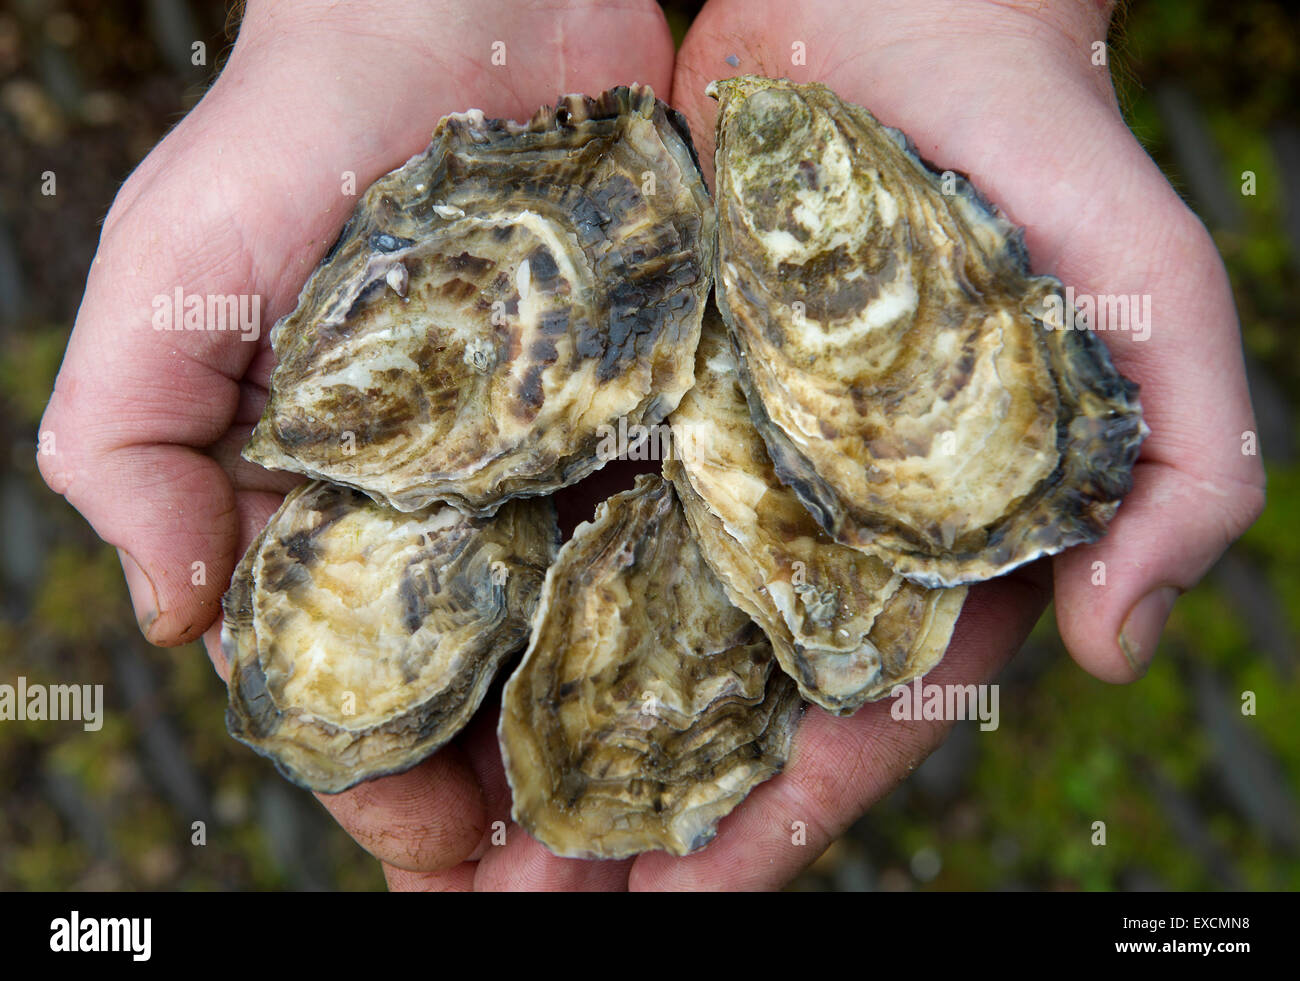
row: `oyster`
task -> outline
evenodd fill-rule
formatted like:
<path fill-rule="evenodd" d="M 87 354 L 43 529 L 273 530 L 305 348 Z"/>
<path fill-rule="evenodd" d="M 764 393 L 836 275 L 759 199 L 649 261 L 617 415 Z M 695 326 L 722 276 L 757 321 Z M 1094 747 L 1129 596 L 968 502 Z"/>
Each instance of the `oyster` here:
<path fill-rule="evenodd" d="M 782 770 L 802 707 L 795 686 L 775 665 L 769 643 L 747 615 L 732 605 L 701 555 L 670 484 L 656 475 L 641 475 L 634 489 L 611 497 L 598 508 L 594 522 L 580 525 L 547 574 L 527 654 L 506 685 L 498 731 L 517 822 L 555 854 L 568 857 L 617 858 L 658 848 L 680 856 L 704 846 L 715 835 L 716 825 L 757 784 Z"/>
<path fill-rule="evenodd" d="M 492 518 L 471 518 L 447 505 L 413 513 L 396 512 L 351 490 L 313 481 L 293 490 L 242 558 L 225 599 L 222 645 L 230 666 L 227 724 L 232 736 L 273 760 L 286 778 L 308 789 L 334 793 L 369 778 L 408 769 L 450 740 L 471 718 L 503 660 L 526 643 L 529 619 L 559 540 L 552 503 L 544 500 L 511 501 Z"/>
<path fill-rule="evenodd" d="M 270 337 L 278 359 L 269 401 L 243 456 L 266 467 L 291 470 L 351 486 L 407 512 L 441 500 L 484 515 L 512 496 L 543 495 L 578 480 L 603 464 L 597 451 L 603 425 L 657 425 L 692 384 L 692 357 L 713 270 L 714 215 L 682 117 L 656 100 L 648 86 L 614 88 L 595 99 L 573 94 L 524 123 L 484 118 L 479 110 L 447 116 L 437 125 L 430 147 L 368 188 L 340 236 Z"/>
<path fill-rule="evenodd" d="M 850 714 L 866 702 L 927 673 L 943 656 L 965 598 L 966 587 L 931 590 L 905 580 L 873 556 L 837 543 L 824 533 L 791 489 L 780 483 L 753 422 L 737 376 L 734 352 L 715 308 L 706 312 L 695 372 L 697 381 L 671 416 L 675 457 L 665 463 L 708 564 L 722 582 L 731 601 L 753 617 L 770 639 L 782 668 L 798 683 L 802 696 L 837 714 Z"/>
<path fill-rule="evenodd" d="M 746 76 L 712 84 L 719 106 L 716 166 L 719 236 L 716 280 L 719 307 L 738 344 L 740 375 L 755 420 L 778 474 L 835 540 L 875 555 L 903 575 L 926 586 L 950 586 L 994 577 L 1041 555 L 1099 538 L 1131 483 L 1131 470 L 1145 432 L 1134 386 L 1115 371 L 1103 344 L 1088 330 L 1052 330 L 1045 318 L 1061 291 L 1057 279 L 1030 274 L 1021 232 L 962 179 L 945 195 L 943 179 L 921 162 L 903 133 L 882 126 L 865 109 L 843 102 L 824 86 Z"/>

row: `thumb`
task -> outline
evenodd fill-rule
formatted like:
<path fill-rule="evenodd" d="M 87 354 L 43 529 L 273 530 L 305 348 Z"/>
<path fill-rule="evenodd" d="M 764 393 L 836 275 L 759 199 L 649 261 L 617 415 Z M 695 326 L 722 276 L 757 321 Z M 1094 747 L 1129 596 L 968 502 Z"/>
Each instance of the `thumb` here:
<path fill-rule="evenodd" d="M 217 616 L 221 594 L 236 564 L 239 526 L 234 487 L 219 463 L 203 451 L 227 432 L 241 405 L 240 379 L 258 348 L 236 331 L 160 331 L 152 321 L 155 300 L 182 285 L 186 295 L 249 293 L 249 262 L 231 222 L 211 214 L 222 204 L 215 196 L 199 194 L 183 183 L 148 187 L 147 207 L 115 208 L 107 222 L 56 387 L 41 423 L 37 463 L 47 483 L 78 509 L 104 540 L 118 548 L 140 626 L 151 642 L 168 647 L 198 638 Z M 166 216 L 181 216 L 171 226 L 177 236 L 195 244 L 195 254 L 177 254 L 160 243 L 157 228 L 166 226 Z"/>
<path fill-rule="evenodd" d="M 105 541 L 117 547 L 138 622 L 148 641 L 166 647 L 194 640 L 213 622 L 220 608 L 220 598 L 235 566 L 239 528 L 233 488 L 217 462 L 186 446 L 152 444 L 111 447 L 98 444 L 73 420 L 86 413 L 82 397 L 64 397 L 57 389 L 40 427 L 54 451 L 37 453 L 41 471 L 52 488 L 63 493 Z"/>
<path fill-rule="evenodd" d="M 1135 492 L 1123 503 L 1105 538 L 1095 545 L 1075 548 L 1056 558 L 1054 567 L 1057 615 L 1061 635 L 1073 657 L 1087 671 L 1105 682 L 1122 683 L 1143 676 L 1153 657 L 1161 632 L 1177 597 L 1197 583 L 1229 545 L 1252 523 L 1264 504 L 1261 486 L 1249 483 L 1229 485 L 1197 479 L 1158 462 L 1140 463 L 1135 471 Z"/>
<path fill-rule="evenodd" d="M 1116 354 L 1123 370 L 1142 384 L 1140 396 L 1150 431 L 1134 471 L 1134 488 L 1122 503 L 1104 539 L 1093 545 L 1071 549 L 1054 559 L 1057 617 L 1061 635 L 1072 656 L 1084 669 L 1105 682 L 1128 682 L 1145 673 L 1176 597 L 1197 583 L 1226 549 L 1258 516 L 1264 505 L 1264 472 L 1254 441 L 1255 426 L 1243 366 L 1236 318 L 1225 272 L 1211 242 L 1198 223 L 1176 241 L 1182 253 L 1172 265 L 1186 280 L 1158 285 L 1172 288 L 1153 290 L 1155 302 L 1170 313 L 1145 342 L 1121 341 Z"/>

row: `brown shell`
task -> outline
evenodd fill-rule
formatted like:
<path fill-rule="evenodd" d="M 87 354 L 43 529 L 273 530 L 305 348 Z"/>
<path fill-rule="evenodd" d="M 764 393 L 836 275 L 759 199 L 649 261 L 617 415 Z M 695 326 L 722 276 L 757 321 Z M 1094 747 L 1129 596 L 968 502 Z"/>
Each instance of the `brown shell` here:
<path fill-rule="evenodd" d="M 347 488 L 312 481 L 293 490 L 242 559 L 224 601 L 223 649 L 230 666 L 227 726 L 233 736 L 269 758 L 289 780 L 311 790 L 335 793 L 366 779 L 405 770 L 432 754 L 468 723 L 505 658 L 526 644 L 529 620 L 559 540 L 553 505 L 545 500 L 511 501 L 492 518 L 472 518 L 447 505 L 411 513 L 397 512 Z"/>
<path fill-rule="evenodd" d="M 719 307 L 738 344 L 741 381 L 776 471 L 835 540 L 875 555 L 906 577 L 930 587 L 988 579 L 1041 555 L 1099 538 L 1131 483 L 1132 467 L 1145 432 L 1134 386 L 1116 372 L 1102 343 L 1087 330 L 1052 330 L 1045 321 L 1049 298 L 1060 299 L 1059 281 L 1030 273 L 1020 231 L 960 178 L 950 188 L 915 155 L 905 135 L 881 125 L 863 108 L 844 102 L 824 86 L 746 76 L 713 84 L 719 105 L 716 166 L 719 233 L 717 284 Z"/>
<path fill-rule="evenodd" d="M 616 495 L 601 505 L 593 522 L 580 525 L 548 573 L 526 656 L 505 687 L 499 733 L 516 821 L 554 853 L 565 857 L 618 858 L 658 848 L 679 856 L 702 847 L 714 837 L 717 822 L 737 805 L 755 785 L 779 772 L 785 763 L 801 707 L 795 686 L 776 666 L 769 643 L 748 616 L 732 605 L 701 555 L 670 483 L 655 475 L 641 475 L 634 490 Z"/>
<path fill-rule="evenodd" d="M 835 542 L 821 529 L 791 489 L 780 482 L 750 416 L 726 330 L 714 308 L 708 308 L 697 356 L 696 384 L 672 415 L 674 459 L 665 464 L 707 561 L 724 586 L 730 599 L 763 627 L 784 670 L 798 683 L 802 696 L 837 714 L 846 714 L 929 671 L 943 657 L 964 601 L 966 587 L 931 590 L 905 580 L 875 557 Z"/>
<path fill-rule="evenodd" d="M 446 500 L 469 512 L 488 514 L 510 497 L 542 495 L 578 480 L 603 464 L 597 451 L 603 425 L 660 423 L 692 382 L 692 358 L 712 272 L 715 218 L 684 122 L 645 86 L 616 88 L 596 98 L 571 95 L 522 124 L 467 112 L 442 119 L 427 149 L 368 188 L 334 246 L 303 289 L 296 308 L 275 326 L 271 338 L 278 361 L 265 411 L 243 455 L 254 462 L 347 484 L 404 511 Z"/>

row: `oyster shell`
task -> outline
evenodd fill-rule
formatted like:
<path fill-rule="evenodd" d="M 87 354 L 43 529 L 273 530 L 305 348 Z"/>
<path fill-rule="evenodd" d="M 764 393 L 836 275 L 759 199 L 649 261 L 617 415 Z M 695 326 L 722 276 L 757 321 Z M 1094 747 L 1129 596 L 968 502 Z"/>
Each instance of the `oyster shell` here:
<path fill-rule="evenodd" d="M 1057 279 L 1030 274 L 1021 232 L 963 180 L 946 196 L 941 177 L 922 163 L 903 134 L 880 125 L 865 109 L 843 102 L 824 86 L 746 76 L 712 84 L 719 106 L 716 166 L 719 233 L 717 283 L 718 303 L 739 347 L 741 382 L 777 472 L 835 540 L 868 552 L 918 584 L 948 586 L 994 577 L 1036 557 L 1099 538 L 1131 483 L 1131 470 L 1145 432 L 1134 386 L 1115 371 L 1104 346 L 1089 330 L 1052 330 L 1044 321 L 1047 297 L 1061 295 Z"/>
<path fill-rule="evenodd" d="M 369 187 L 338 239 L 270 337 L 278 359 L 268 403 L 243 456 L 254 462 L 347 484 L 407 512 L 441 500 L 484 515 L 512 496 L 541 495 L 578 480 L 603 464 L 597 453 L 602 425 L 660 423 L 692 383 L 692 357 L 712 273 L 715 217 L 683 119 L 642 86 L 616 88 L 596 98 L 571 95 L 522 124 L 468 112 L 444 117 L 426 150 Z"/>
<path fill-rule="evenodd" d="M 779 481 L 753 422 L 737 374 L 733 350 L 717 311 L 711 305 L 706 313 L 695 372 L 696 382 L 671 417 L 675 452 L 663 470 L 672 479 L 703 554 L 733 603 L 752 616 L 770 638 L 782 668 L 798 683 L 802 697 L 838 714 L 850 714 L 866 702 L 927 673 L 943 656 L 964 601 L 967 587 L 933 590 L 908 582 L 873 556 L 839 544 L 826 535 L 792 491 Z"/>
<path fill-rule="evenodd" d="M 407 769 L 433 753 L 469 722 L 503 660 L 526 643 L 529 619 L 559 540 L 553 505 L 545 500 L 511 501 L 492 518 L 472 518 L 447 505 L 407 514 L 395 511 L 349 489 L 314 481 L 294 489 L 241 560 L 225 598 L 222 646 L 230 666 L 227 725 L 232 736 L 273 760 L 284 777 L 307 789 L 335 793 L 366 779 Z"/>
<path fill-rule="evenodd" d="M 526 656 L 505 686 L 499 733 L 516 821 L 554 853 L 565 857 L 618 858 L 658 848 L 680 856 L 704 846 L 714 837 L 716 825 L 755 785 L 782 770 L 802 707 L 795 686 L 775 665 L 769 642 L 745 613 L 733 606 L 701 555 L 670 484 L 656 475 L 641 475 L 634 489 L 611 497 L 599 507 L 594 521 L 580 525 L 548 572 Z"/>

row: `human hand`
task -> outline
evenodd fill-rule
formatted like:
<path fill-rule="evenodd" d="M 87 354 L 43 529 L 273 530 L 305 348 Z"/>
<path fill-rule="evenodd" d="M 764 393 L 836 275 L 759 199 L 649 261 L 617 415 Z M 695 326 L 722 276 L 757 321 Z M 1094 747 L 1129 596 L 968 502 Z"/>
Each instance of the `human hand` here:
<path fill-rule="evenodd" d="M 1115 366 L 1142 385 L 1140 397 L 1151 435 L 1143 445 L 1132 489 L 1103 539 L 973 588 L 945 659 L 926 679 L 937 684 L 989 681 L 1017 649 L 1047 601 L 1049 571 L 1054 579 L 1057 622 L 1074 660 L 1099 679 L 1122 683 L 1144 674 L 1175 595 L 1191 587 L 1263 509 L 1263 472 L 1258 457 L 1242 454 L 1242 435 L 1254 428 L 1234 307 L 1223 265 L 1205 229 L 1178 197 L 1123 123 L 1105 65 L 1094 65 L 1092 43 L 1106 38 L 1106 11 L 1071 0 L 1026 3 L 937 0 L 816 0 L 796 5 L 770 0 L 712 0 L 695 21 L 677 58 L 673 102 L 687 117 L 711 180 L 715 107 L 703 91 L 712 79 L 748 73 L 820 82 L 910 135 L 927 161 L 964 172 L 1025 231 L 1035 272 L 1050 272 L 1081 294 L 1138 294 L 1152 297 L 1150 333 L 1104 333 Z M 921 761 L 944 738 L 946 723 L 893 721 L 887 704 L 876 704 L 842 720 L 810 707 L 785 774 L 762 786 L 724 823 L 718 840 L 702 853 L 676 862 L 649 855 L 638 861 L 633 883 L 644 888 L 750 888 L 782 885 Z M 791 821 L 804 821 L 809 833 L 804 849 L 789 845 Z"/>
<path fill-rule="evenodd" d="M 293 307 L 300 288 L 370 182 L 425 147 L 438 117 L 473 106 L 492 116 L 525 119 L 566 91 L 595 92 L 636 79 L 668 95 L 674 48 L 662 15 L 652 0 L 553 3 L 533 9 L 512 1 L 340 3 L 311 0 L 290 4 L 251 0 L 228 65 L 198 106 L 148 155 L 123 187 L 107 217 L 57 386 L 40 427 L 54 452 L 37 455 L 42 474 L 120 553 L 140 626 L 152 643 L 171 646 L 203 637 L 216 668 L 227 677 L 219 642 L 220 601 L 236 562 L 298 477 L 265 471 L 238 456 L 261 412 L 274 362 L 268 326 Z M 499 802 L 480 788 L 480 769 L 501 766 L 494 738 L 446 748 L 419 768 L 321 800 L 356 840 L 389 866 L 428 871 L 458 865 L 478 847 Z M 171 298 L 178 287 L 188 296 L 259 295 L 261 332 L 159 331 L 152 325 L 154 297 Z"/>
<path fill-rule="evenodd" d="M 241 463 L 237 454 L 261 409 L 272 362 L 266 343 L 240 344 L 237 335 L 154 334 L 148 326 L 150 297 L 183 285 L 187 293 L 261 293 L 268 325 L 286 310 L 353 204 L 337 198 L 339 174 L 352 169 L 359 188 L 425 145 L 433 121 L 444 112 L 477 104 L 490 114 L 521 118 L 562 91 L 595 91 L 636 78 L 666 96 L 672 53 L 660 16 L 651 3 L 593 14 L 580 4 L 531 16 L 507 3 L 475 6 L 473 25 L 455 28 L 454 54 L 435 50 L 454 20 L 433 11 L 371 13 L 365 29 L 253 4 L 229 66 L 208 97 L 133 175 L 110 215 L 65 367 L 42 430 L 58 433 L 58 455 L 40 461 L 51 486 L 65 492 L 105 538 L 136 557 L 123 559 L 146 634 L 159 644 L 189 640 L 210 624 L 234 563 L 292 481 Z M 1134 676 L 1115 639 L 1130 607 L 1154 585 L 1189 586 L 1253 517 L 1261 501 L 1259 468 L 1238 453 L 1240 431 L 1252 428 L 1230 297 L 1214 247 L 1123 126 L 1104 70 L 1090 66 L 1086 43 L 1105 28 L 1054 16 L 1056 9 L 865 3 L 848 16 L 837 3 L 784 6 L 715 0 L 698 19 L 677 62 L 675 104 L 688 114 L 706 169 L 711 172 L 713 106 L 701 95 L 707 80 L 748 71 L 820 80 L 909 132 L 929 160 L 965 171 L 1021 224 L 1037 266 L 1084 290 L 1152 293 L 1157 314 L 1150 342 L 1110 344 L 1118 367 L 1140 382 L 1151 429 L 1132 493 L 1104 542 L 1056 559 L 1058 619 L 1079 663 L 1110 681 Z M 513 826 L 504 846 L 487 846 L 489 821 L 508 819 L 509 797 L 496 745 L 494 712 L 483 711 L 462 737 L 417 769 L 322 799 L 354 837 L 382 860 L 393 888 L 752 888 L 780 886 L 939 743 L 946 725 L 894 722 L 879 704 L 844 720 L 810 709 L 786 773 L 761 787 L 728 819 L 711 848 L 682 860 L 655 853 L 624 862 L 591 863 L 557 859 Z M 950 652 L 928 681 L 988 680 L 1017 647 L 1047 601 L 1047 565 L 1042 563 L 972 591 Z M 495 92 L 486 51 L 498 34 L 514 60 Z M 195 555 L 207 563 L 207 587 L 189 585 Z M 796 819 L 809 827 L 806 846 L 791 846 L 789 826 Z M 1092 561 L 1107 564 L 1109 587 L 1090 586 Z M 789 65 L 793 41 L 805 44 L 807 67 Z M 440 63 L 458 59 L 460 83 L 450 83 Z M 1149 653 L 1159 624 L 1130 645 Z M 1192 401 L 1200 390 L 1217 394 L 1210 411 Z M 270 95 L 252 107 L 247 96 L 265 86 Z M 205 639 L 223 673 L 213 628 Z M 614 42 L 636 39 L 632 54 Z"/>

